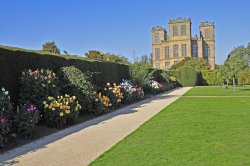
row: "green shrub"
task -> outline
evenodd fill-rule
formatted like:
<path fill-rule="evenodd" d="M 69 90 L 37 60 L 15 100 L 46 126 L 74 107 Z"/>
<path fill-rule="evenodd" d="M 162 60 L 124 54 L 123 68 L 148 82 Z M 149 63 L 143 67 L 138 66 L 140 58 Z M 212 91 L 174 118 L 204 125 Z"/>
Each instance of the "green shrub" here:
<path fill-rule="evenodd" d="M 216 70 L 204 70 L 202 71 L 201 72 L 201 80 L 200 85 L 207 85 L 211 86 L 220 85 L 223 83 L 223 80 L 220 76 L 219 78 L 218 71 Z"/>
<path fill-rule="evenodd" d="M 118 106 L 121 102 L 123 98 L 123 93 L 122 93 L 119 85 L 118 87 L 115 83 L 113 84 L 107 83 L 104 87 L 102 91 L 101 92 L 101 93 L 109 98 L 112 105 L 111 107 L 114 108 Z"/>
<path fill-rule="evenodd" d="M 112 104 L 110 100 L 107 96 L 104 95 L 103 96 L 101 92 L 97 93 L 95 92 L 93 93 L 94 95 L 94 100 L 92 101 L 93 103 L 93 108 L 92 111 L 91 109 L 92 113 L 99 115 L 97 114 L 101 114 L 109 111 L 112 109 Z"/>
<path fill-rule="evenodd" d="M 19 87 L 18 86 L 18 78 L 20 78 L 22 70 L 29 69 L 35 70 L 36 69 L 48 68 L 56 72 L 62 67 L 69 66 L 74 66 L 81 70 L 84 73 L 88 71 L 93 73 L 93 80 L 95 83 L 104 82 L 102 83 L 109 82 L 120 82 L 124 79 L 129 79 L 129 66 L 117 63 L 111 62 L 103 62 L 96 60 L 90 60 L 90 59 L 73 56 L 59 55 L 51 53 L 48 53 L 40 51 L 32 51 L 16 48 L 0 46 L 0 71 L 1 75 L 0 80 L 0 87 L 4 86 L 9 90 L 11 98 L 17 105 L 18 101 L 17 95 Z"/>
<path fill-rule="evenodd" d="M 134 86 L 130 80 L 123 80 L 123 82 L 119 85 L 121 88 L 121 93 L 122 91 L 124 98 L 123 96 L 122 103 L 127 104 L 131 103 L 144 97 L 144 92 L 142 88 L 137 86 Z"/>
<path fill-rule="evenodd" d="M 19 104 L 23 105 L 28 104 L 34 104 L 38 107 L 40 112 L 42 113 L 43 108 L 42 103 L 46 98 L 46 97 L 50 95 L 53 96 L 58 94 L 57 81 L 56 75 L 52 71 L 48 69 L 46 70 L 42 69 L 33 71 L 30 69 L 31 70 L 27 70 L 23 71 L 19 83 L 20 81 L 19 100 Z"/>
<path fill-rule="evenodd" d="M 139 86 L 143 86 L 144 83 L 146 78 L 147 78 L 150 71 L 151 71 L 150 69 L 150 65 L 145 63 L 139 63 L 137 62 L 135 63 L 130 66 L 130 76 L 133 83 Z M 127 79 L 125 78 L 124 78 L 122 79 Z"/>
<path fill-rule="evenodd" d="M 244 70 L 240 72 L 239 71 L 238 78 L 238 84 L 243 85 L 249 85 L 250 83 L 250 69 L 248 68 Z"/>
<path fill-rule="evenodd" d="M 10 98 L 8 92 L 3 87 L 1 91 L 0 89 L 0 147 L 5 145 L 7 141 L 7 137 L 10 130 L 11 124 L 12 123 L 10 123 L 13 117 L 13 107 L 11 101 L 10 103 Z"/>
<path fill-rule="evenodd" d="M 182 86 L 193 86 L 197 85 L 198 81 L 198 74 L 196 70 L 197 69 L 192 68 L 194 67 L 185 66 L 184 67 L 180 67 L 178 70 L 180 71 L 181 81 L 182 82 L 180 82 Z"/>
<path fill-rule="evenodd" d="M 91 84 L 88 80 L 87 76 L 81 72 L 82 71 L 73 66 L 69 66 L 71 67 L 62 67 L 58 72 L 59 83 L 60 89 L 60 93 L 63 94 L 68 94 L 72 96 L 75 95 L 80 103 L 81 107 L 82 105 L 82 110 L 86 111 L 90 111 L 92 108 L 92 103 L 93 95 L 92 97 L 93 92 L 93 88 Z"/>
<path fill-rule="evenodd" d="M 34 105 L 23 105 L 25 106 L 21 106 L 20 110 L 17 113 L 15 117 L 15 121 L 17 129 L 17 134 L 25 138 L 29 138 L 33 136 L 36 125 L 39 119 L 39 114 L 38 107 Z"/>
<path fill-rule="evenodd" d="M 78 118 L 79 110 L 81 107 L 77 100 L 75 96 L 70 96 L 66 94 L 63 96 L 57 96 L 57 98 L 56 98 L 49 96 L 47 100 L 43 102 L 44 106 L 44 112 L 45 120 L 48 126 L 50 127 L 54 127 L 61 128 L 70 123 L 72 123 Z"/>

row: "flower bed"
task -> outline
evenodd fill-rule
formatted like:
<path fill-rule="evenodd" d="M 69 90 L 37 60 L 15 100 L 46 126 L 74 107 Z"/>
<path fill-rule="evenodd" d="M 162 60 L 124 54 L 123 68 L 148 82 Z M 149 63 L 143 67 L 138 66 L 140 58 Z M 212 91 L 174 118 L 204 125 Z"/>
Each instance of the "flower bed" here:
<path fill-rule="evenodd" d="M 77 68 L 72 66 L 70 67 L 64 67 L 59 70 L 56 75 L 54 71 L 47 69 L 27 70 L 23 71 L 20 80 L 19 106 L 18 104 L 15 110 L 13 108 L 8 95 L 8 91 L 4 89 L 0 92 L 1 111 L 0 118 L 1 131 L 0 132 L 0 146 L 5 145 L 8 141 L 8 137 L 12 134 L 17 135 L 18 139 L 22 138 L 26 139 L 36 137 L 36 132 L 37 127 L 46 124 L 48 127 L 61 129 L 76 122 L 81 114 L 86 117 L 86 112 L 92 114 L 99 115 L 113 110 L 120 107 L 143 99 L 146 95 L 159 93 L 172 87 L 165 83 L 158 83 L 157 81 L 150 79 L 145 79 L 144 85 L 146 90 L 139 86 L 132 80 L 124 80 L 120 83 L 107 83 L 102 86 L 93 84 L 89 78 Z M 49 131 L 52 130 L 48 128 Z"/>

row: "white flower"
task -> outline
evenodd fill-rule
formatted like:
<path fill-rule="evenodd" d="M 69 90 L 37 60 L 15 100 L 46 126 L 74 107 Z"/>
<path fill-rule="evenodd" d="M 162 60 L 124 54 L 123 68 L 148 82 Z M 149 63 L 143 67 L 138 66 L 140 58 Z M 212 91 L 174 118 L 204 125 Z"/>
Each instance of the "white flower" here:
<path fill-rule="evenodd" d="M 5 91 L 5 95 L 8 95 L 10 93 L 7 91 Z"/>
<path fill-rule="evenodd" d="M 4 86 L 2 89 L 3 93 L 5 90 Z"/>

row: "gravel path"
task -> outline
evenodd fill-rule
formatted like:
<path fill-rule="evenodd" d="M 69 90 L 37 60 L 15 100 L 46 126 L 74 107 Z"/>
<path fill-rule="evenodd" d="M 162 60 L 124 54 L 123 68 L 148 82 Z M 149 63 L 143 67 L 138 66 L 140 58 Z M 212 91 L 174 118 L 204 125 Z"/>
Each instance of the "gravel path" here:
<path fill-rule="evenodd" d="M 141 125 L 159 112 L 168 105 L 177 99 L 191 88 L 189 87 L 183 87 L 161 94 L 139 102 L 128 106 L 86 122 L 74 126 L 58 132 L 51 135 L 15 149 L 0 155 L 0 162 L 4 165 L 47 166 L 80 166 L 87 165 L 96 158 L 121 140 L 136 129 Z"/>

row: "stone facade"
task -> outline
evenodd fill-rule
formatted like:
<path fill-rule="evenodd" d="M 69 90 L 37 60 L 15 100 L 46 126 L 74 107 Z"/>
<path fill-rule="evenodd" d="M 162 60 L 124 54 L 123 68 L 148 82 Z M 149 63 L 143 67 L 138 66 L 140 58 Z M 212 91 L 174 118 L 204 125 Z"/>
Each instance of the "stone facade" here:
<path fill-rule="evenodd" d="M 169 20 L 169 35 L 165 28 L 157 26 L 152 28 L 152 53 L 153 67 L 162 69 L 167 70 L 174 64 L 177 63 L 186 57 L 191 57 L 204 58 L 208 63 L 211 69 L 215 69 L 215 49 L 214 30 L 215 27 L 213 22 L 201 22 L 199 28 L 200 32 L 200 36 L 192 36 L 191 29 L 191 18 L 179 18 L 177 19 Z"/>

